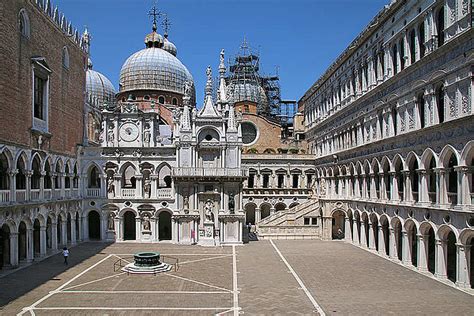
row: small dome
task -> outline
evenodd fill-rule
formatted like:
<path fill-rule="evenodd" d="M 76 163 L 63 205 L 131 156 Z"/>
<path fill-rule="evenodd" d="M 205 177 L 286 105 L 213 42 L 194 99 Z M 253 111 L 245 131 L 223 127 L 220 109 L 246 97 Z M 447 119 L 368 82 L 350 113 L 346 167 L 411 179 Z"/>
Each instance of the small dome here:
<path fill-rule="evenodd" d="M 165 37 L 162 49 L 168 52 L 174 56 L 177 56 L 177 50 L 176 46 Z"/>
<path fill-rule="evenodd" d="M 161 47 L 163 43 L 163 37 L 159 34 L 154 31 L 152 33 L 148 34 L 145 38 L 145 43 L 146 47 Z"/>
<path fill-rule="evenodd" d="M 86 91 L 88 98 L 90 102 L 99 106 L 105 103 L 112 103 L 114 100 L 116 91 L 113 85 L 109 79 L 102 74 L 92 69 L 92 64 L 89 59 L 88 65 L 88 69 L 86 73 Z"/>
<path fill-rule="evenodd" d="M 264 108 L 268 103 L 267 97 L 265 91 L 261 86 L 256 83 L 249 82 L 243 83 L 245 82 L 239 83 L 241 82 L 233 83 L 231 82 L 227 88 L 227 96 L 228 100 L 234 103 L 242 102 L 244 101 L 248 101 L 256 103 Z"/>
<path fill-rule="evenodd" d="M 156 90 L 172 92 L 180 94 L 184 94 L 185 82 L 190 80 L 193 91 L 194 98 L 194 85 L 192 76 L 186 67 L 182 64 L 180 60 L 168 52 L 160 48 L 150 47 L 137 52 L 128 58 L 123 65 L 120 74 L 120 92 L 139 90 Z"/>

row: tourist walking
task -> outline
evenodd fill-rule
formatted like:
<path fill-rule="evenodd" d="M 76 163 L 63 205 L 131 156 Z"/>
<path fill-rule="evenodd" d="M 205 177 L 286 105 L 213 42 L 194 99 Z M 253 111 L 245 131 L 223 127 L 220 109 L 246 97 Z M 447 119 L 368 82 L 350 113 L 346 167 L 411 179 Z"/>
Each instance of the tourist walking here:
<path fill-rule="evenodd" d="M 63 253 L 64 261 L 65 264 L 68 265 L 68 261 L 69 251 L 66 246 L 65 248 L 64 246 L 62 253 Z"/>

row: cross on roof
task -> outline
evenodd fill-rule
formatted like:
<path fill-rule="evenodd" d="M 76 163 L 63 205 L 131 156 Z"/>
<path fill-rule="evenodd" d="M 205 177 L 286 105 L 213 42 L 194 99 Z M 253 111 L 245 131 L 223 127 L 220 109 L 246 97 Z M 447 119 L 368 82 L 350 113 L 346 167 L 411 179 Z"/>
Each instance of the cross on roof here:
<path fill-rule="evenodd" d="M 167 35 L 168 35 L 168 33 L 169 29 L 172 24 L 169 19 L 167 15 L 168 14 L 163 14 L 164 18 L 163 17 L 162 25 L 164 30 L 164 34 Z"/>
<path fill-rule="evenodd" d="M 157 9 L 156 5 L 156 1 L 154 1 L 154 4 L 152 8 L 149 12 L 148 14 L 153 20 L 153 31 L 155 31 L 156 33 L 157 27 L 157 19 L 163 14 Z"/>

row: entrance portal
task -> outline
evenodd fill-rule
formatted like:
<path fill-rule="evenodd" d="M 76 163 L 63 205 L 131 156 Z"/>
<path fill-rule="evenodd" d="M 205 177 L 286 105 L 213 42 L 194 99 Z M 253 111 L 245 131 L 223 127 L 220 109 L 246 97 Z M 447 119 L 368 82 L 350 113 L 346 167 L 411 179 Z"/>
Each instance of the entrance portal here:
<path fill-rule="evenodd" d="M 123 217 L 124 225 L 124 240 L 136 240 L 136 224 L 135 215 L 132 211 L 128 211 L 126 212 L 125 212 Z"/>
<path fill-rule="evenodd" d="M 101 231 L 100 226 L 100 216 L 98 212 L 96 211 L 90 211 L 88 215 L 88 221 L 89 235 L 89 239 L 94 240 L 100 240 Z"/>
<path fill-rule="evenodd" d="M 165 211 L 162 211 L 159 215 L 159 240 L 170 240 L 172 239 L 171 228 L 171 214 Z"/>
<path fill-rule="evenodd" d="M 344 226 L 345 216 L 344 212 L 340 211 L 336 211 L 333 213 L 332 220 L 332 238 L 333 240 L 337 239 L 339 240 L 344 239 L 345 235 L 345 228 Z"/>

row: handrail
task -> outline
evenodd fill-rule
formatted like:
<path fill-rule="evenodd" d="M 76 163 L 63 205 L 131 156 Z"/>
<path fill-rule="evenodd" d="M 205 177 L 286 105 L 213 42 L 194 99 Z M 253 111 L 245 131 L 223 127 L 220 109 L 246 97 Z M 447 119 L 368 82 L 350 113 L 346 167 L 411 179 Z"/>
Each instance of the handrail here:
<path fill-rule="evenodd" d="M 173 265 L 175 273 L 176 272 L 179 270 L 179 259 L 175 257 L 169 256 L 165 256 L 161 255 L 162 260 L 164 263 L 166 258 L 169 258 L 175 261 L 174 262 L 173 264 L 169 263 L 167 263 Z"/>

